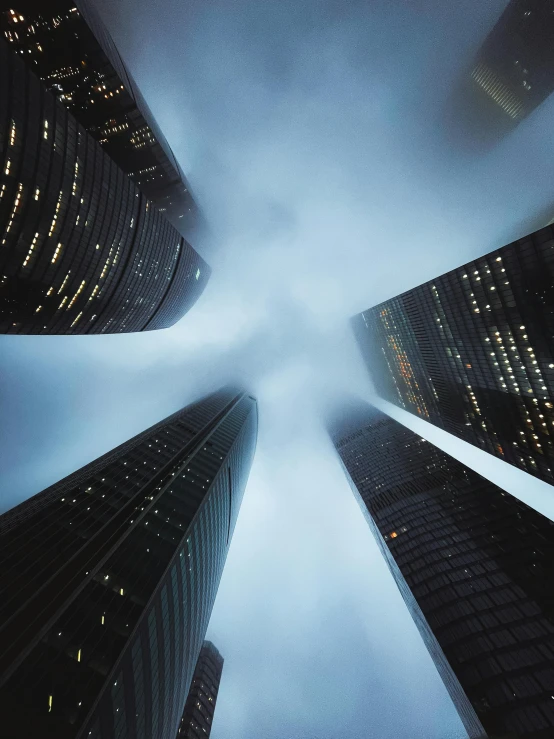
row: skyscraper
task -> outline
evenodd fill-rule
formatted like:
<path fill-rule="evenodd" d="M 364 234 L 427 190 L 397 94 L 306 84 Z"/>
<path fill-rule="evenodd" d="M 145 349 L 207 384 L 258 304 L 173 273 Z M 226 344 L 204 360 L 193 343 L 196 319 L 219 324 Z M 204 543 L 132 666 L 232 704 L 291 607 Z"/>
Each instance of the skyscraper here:
<path fill-rule="evenodd" d="M 378 393 L 384 398 L 492 454 L 548 482 L 554 482 L 554 229 L 549 226 L 365 311 L 354 318 L 354 328 Z"/>
<path fill-rule="evenodd" d="M 554 524 L 387 416 L 368 406 L 359 406 L 354 414 L 344 411 L 329 423 L 329 430 L 354 493 L 391 572 L 471 739 L 547 739 L 554 735 L 554 573 L 551 565 L 554 554 Z"/>
<path fill-rule="evenodd" d="M 554 0 L 511 0 L 484 42 L 454 97 L 457 117 L 477 139 L 494 138 L 509 131 L 541 104 L 554 88 Z"/>
<path fill-rule="evenodd" d="M 209 641 L 205 641 L 200 652 L 178 731 L 176 739 L 205 739 L 210 736 L 224 660 L 214 645 Z"/>
<path fill-rule="evenodd" d="M 1 548 L 0 595 L 0 700 L 3 736 L 15 739 L 37 736 L 61 739 L 175 739 L 196 663 L 206 631 L 255 448 L 257 429 L 257 405 L 255 399 L 244 393 L 225 388 L 183 409 L 0 517 Z"/>
<path fill-rule="evenodd" d="M 169 145 L 121 57 L 107 29 L 100 18 L 91 0 L 0 0 L 0 27 L 7 40 L 50 90 L 138 187 L 141 192 L 159 208 L 178 231 L 187 238 L 201 217 L 183 173 Z"/>
<path fill-rule="evenodd" d="M 149 330 L 171 326 L 189 310 L 204 289 L 211 271 L 197 253 L 73 117 L 64 106 L 49 93 L 4 39 L 0 39 L 0 248 L 0 333 L 112 333 Z"/>

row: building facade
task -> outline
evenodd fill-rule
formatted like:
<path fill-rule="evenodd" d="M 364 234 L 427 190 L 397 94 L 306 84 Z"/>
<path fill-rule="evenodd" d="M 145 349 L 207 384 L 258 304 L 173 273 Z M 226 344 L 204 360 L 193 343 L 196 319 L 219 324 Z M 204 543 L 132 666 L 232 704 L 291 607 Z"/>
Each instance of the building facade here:
<path fill-rule="evenodd" d="M 169 145 L 121 57 L 109 33 L 90 0 L 9 0 L 0 0 L 0 23 L 3 34 L 12 48 L 18 52 L 51 93 L 55 95 L 85 129 L 102 147 L 145 196 L 155 204 L 182 235 L 189 238 L 201 217 L 191 194 L 189 185 Z"/>
<path fill-rule="evenodd" d="M 0 625 L 0 704 L 2 712 L 2 734 L 13 739 L 37 736 L 61 739 L 175 739 L 198 657 L 203 642 L 255 449 L 257 430 L 257 403 L 249 394 L 225 388 L 185 408 L 1 516 Z"/>
<path fill-rule="evenodd" d="M 511 0 L 479 51 L 471 76 L 476 87 L 493 102 L 502 113 L 517 122 L 530 114 L 554 89 L 554 2 L 550 0 Z"/>
<path fill-rule="evenodd" d="M 449 122 L 455 131 L 469 133 L 473 142 L 494 143 L 499 137 L 508 133 L 539 106 L 554 90 L 554 2 L 550 0 L 511 0 L 485 40 L 464 77 L 460 81 L 453 93 L 453 120 Z"/>
<path fill-rule="evenodd" d="M 205 739 L 210 736 L 213 719 L 223 667 L 224 659 L 211 641 L 205 641 L 200 652 L 194 673 L 191 685 L 177 734 L 176 739 Z"/>
<path fill-rule="evenodd" d="M 552 559 L 554 555 L 554 524 L 392 419 L 368 406 L 360 406 L 354 416 L 344 413 L 329 424 L 330 433 L 349 482 L 382 553 L 471 739 L 549 739 L 554 733 L 554 612 Z"/>
<path fill-rule="evenodd" d="M 359 344 L 378 392 L 382 397 L 498 457 L 548 482 L 554 482 L 554 228 L 549 226 L 359 314 L 353 321 Z"/>
<path fill-rule="evenodd" d="M 0 333 L 112 333 L 149 330 L 171 326 L 190 309 L 206 285 L 210 272 L 209 267 L 163 215 L 54 96 L 50 94 L 5 40 L 0 39 L 0 246 Z"/>

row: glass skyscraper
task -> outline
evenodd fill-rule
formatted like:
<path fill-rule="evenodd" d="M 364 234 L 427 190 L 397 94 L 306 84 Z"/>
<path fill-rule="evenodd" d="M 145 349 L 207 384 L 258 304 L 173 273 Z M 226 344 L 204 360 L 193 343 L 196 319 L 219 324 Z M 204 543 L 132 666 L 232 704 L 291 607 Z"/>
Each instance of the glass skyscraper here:
<path fill-rule="evenodd" d="M 257 432 L 257 405 L 255 399 L 243 392 L 225 388 L 183 409 L 1 516 L 0 625 L 0 701 L 3 737 L 26 739 L 36 736 L 66 739 L 175 739 L 209 620 L 255 448 Z"/>
<path fill-rule="evenodd" d="M 554 2 L 550 0 L 511 0 L 480 50 L 472 74 L 475 85 L 489 97 L 504 114 L 516 121 L 520 120 L 537 107 L 554 90 L 554 80 L 552 75 L 554 71 Z"/>
<path fill-rule="evenodd" d="M 329 431 L 349 482 L 382 553 L 471 739 L 550 739 L 554 734 L 554 570 L 554 524 L 510 495 L 387 416 L 362 403 L 340 409 L 329 422 Z"/>
<path fill-rule="evenodd" d="M 184 175 L 169 145 L 125 64 L 91 0 L 0 0 L 0 28 L 11 47 L 16 50 L 46 86 L 139 188 L 141 192 L 159 208 L 178 231 L 188 239 L 194 227 L 199 224 L 200 216 Z"/>
<path fill-rule="evenodd" d="M 378 393 L 384 398 L 494 455 L 548 482 L 554 482 L 554 228 L 549 226 L 369 309 L 353 319 L 356 335 Z"/>
<path fill-rule="evenodd" d="M 493 141 L 511 130 L 541 104 L 554 91 L 554 0 L 511 0 L 480 48 L 467 73 L 454 94 L 455 115 L 456 119 L 452 124 L 461 123 L 466 133 L 470 133 L 474 141 Z"/>
<path fill-rule="evenodd" d="M 0 39 L 0 236 L 0 333 L 52 334 L 109 333 L 151 330 L 171 326 L 189 310 L 203 291 L 211 269 L 165 217 L 60 102 L 47 89 L 4 39 Z"/>
<path fill-rule="evenodd" d="M 224 661 L 222 656 L 212 642 L 205 641 L 199 655 L 189 693 L 179 727 L 176 739 L 205 739 L 210 736 L 213 719 Z"/>

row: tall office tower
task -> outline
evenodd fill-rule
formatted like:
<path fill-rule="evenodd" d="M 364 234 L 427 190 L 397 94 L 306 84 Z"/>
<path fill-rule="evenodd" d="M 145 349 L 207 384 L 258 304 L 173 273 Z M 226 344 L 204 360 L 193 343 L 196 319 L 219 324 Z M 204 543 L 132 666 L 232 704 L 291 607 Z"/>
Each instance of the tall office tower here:
<path fill-rule="evenodd" d="M 176 739 L 206 739 L 210 734 L 224 661 L 220 653 L 211 642 L 205 641 L 201 650 L 197 663 L 189 693 L 181 720 Z"/>
<path fill-rule="evenodd" d="M 547 227 L 382 303 L 354 317 L 354 328 L 378 393 L 386 399 L 496 456 L 548 482 L 554 482 L 554 228 Z"/>
<path fill-rule="evenodd" d="M 183 173 L 171 149 L 129 72 L 91 0 L 0 0 L 0 27 L 9 43 L 40 77 L 47 89 L 52 92 L 147 197 L 160 209 L 183 236 L 189 237 L 200 216 Z"/>
<path fill-rule="evenodd" d="M 351 486 L 391 572 L 471 739 L 547 739 L 554 735 L 554 571 L 554 526 L 550 521 L 387 416 L 367 406 L 351 414 L 344 411 L 328 427 Z"/>
<path fill-rule="evenodd" d="M 0 705 L 3 736 L 18 739 L 49 737 L 60 739 L 175 739 L 197 660 L 204 638 L 255 449 L 257 430 L 257 405 L 255 399 L 244 393 L 225 388 L 183 409 L 0 517 Z"/>
<path fill-rule="evenodd" d="M 466 130 L 471 131 L 476 139 L 494 138 L 510 131 L 548 97 L 554 89 L 554 0 L 511 0 L 498 21 L 484 42 L 460 87 L 455 93 L 456 115 L 461 123 L 469 124 Z"/>
<path fill-rule="evenodd" d="M 0 236 L 0 333 L 113 333 L 149 330 L 171 326 L 189 310 L 203 290 L 211 271 L 197 253 L 58 100 L 50 94 L 4 39 L 0 39 Z"/>

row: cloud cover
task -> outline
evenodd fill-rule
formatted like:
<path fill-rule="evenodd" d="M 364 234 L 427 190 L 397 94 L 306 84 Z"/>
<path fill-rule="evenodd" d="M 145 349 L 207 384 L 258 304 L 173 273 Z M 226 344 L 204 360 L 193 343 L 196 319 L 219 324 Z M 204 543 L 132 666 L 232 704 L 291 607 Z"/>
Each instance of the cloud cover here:
<path fill-rule="evenodd" d="M 350 315 L 521 235 L 524 223 L 550 204 L 553 102 L 549 100 L 507 139 L 486 154 L 457 148 L 453 132 L 444 130 L 444 110 L 449 92 L 505 6 L 506 0 L 445 3 L 438 0 L 259 2 L 252 0 L 103 0 L 99 4 L 122 53 L 183 166 L 212 227 L 211 237 L 197 246 L 214 270 L 202 299 L 175 328 L 141 335 L 74 337 L 3 337 L 1 408 L 4 414 L 3 511 L 204 393 L 235 379 L 247 385 L 260 401 L 260 428 L 258 449 L 208 634 L 226 658 L 213 732 L 213 739 L 399 739 L 459 739 L 466 736 L 365 524 L 319 421 L 321 403 L 344 390 L 369 396 L 371 389 L 346 322 Z M 484 459 L 479 470 L 494 477 L 494 460 Z"/>

